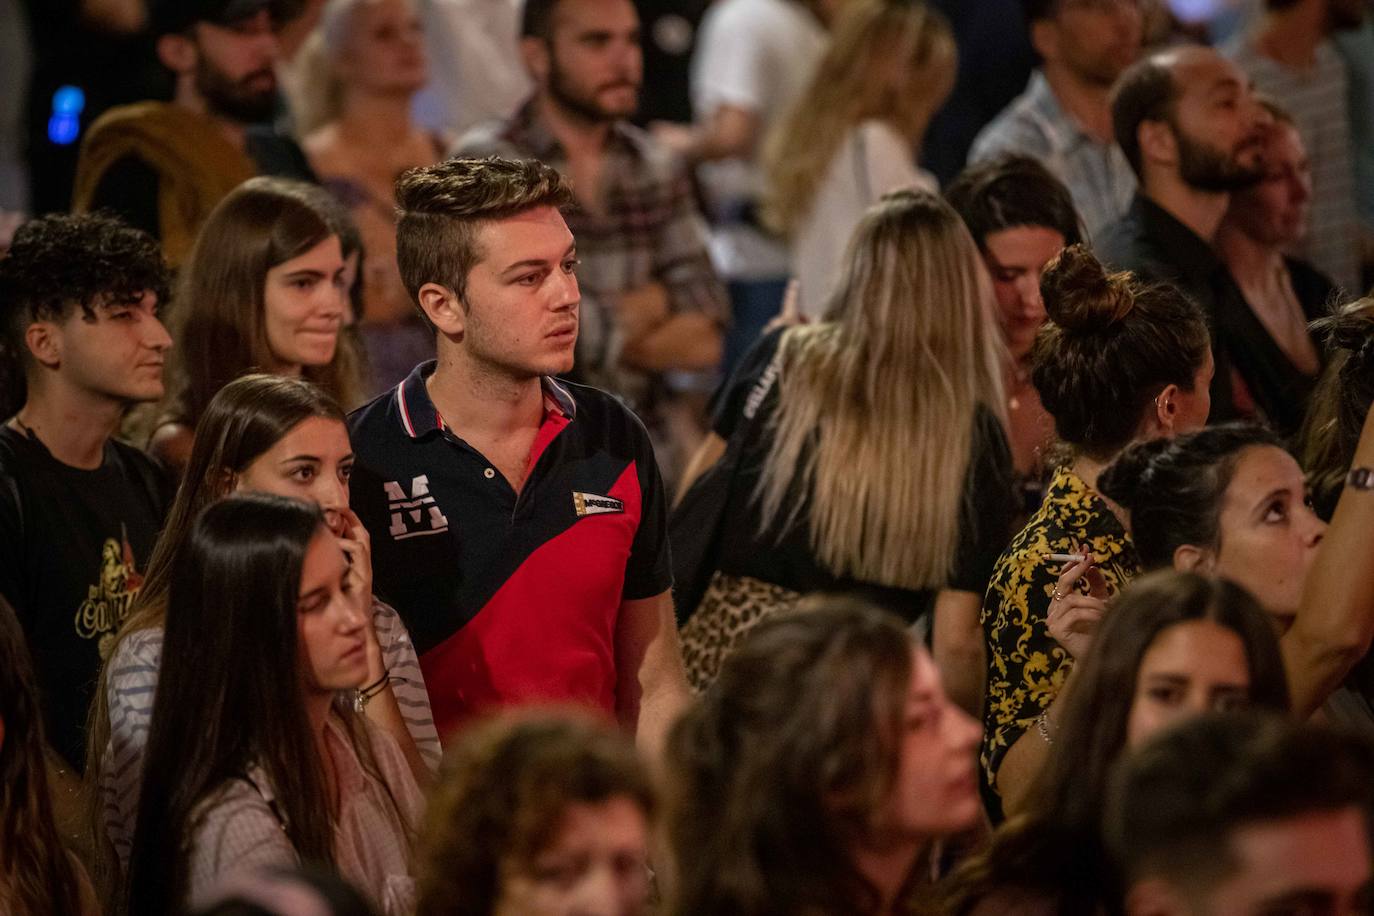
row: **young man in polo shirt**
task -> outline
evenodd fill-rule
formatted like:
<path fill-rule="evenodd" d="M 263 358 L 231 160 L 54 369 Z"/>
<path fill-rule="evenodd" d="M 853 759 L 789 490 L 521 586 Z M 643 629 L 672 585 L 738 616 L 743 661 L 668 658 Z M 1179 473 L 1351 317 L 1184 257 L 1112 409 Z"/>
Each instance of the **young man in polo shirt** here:
<path fill-rule="evenodd" d="M 687 697 L 668 590 L 671 584 L 663 490 L 645 428 L 623 405 L 602 391 L 553 380 L 572 368 L 579 307 L 575 243 L 560 211 L 572 198 L 557 171 L 534 161 L 456 159 L 406 173 L 398 183 L 398 260 L 402 278 L 437 333 L 437 361 L 420 365 L 405 381 L 351 416 L 356 459 L 351 502 L 373 537 L 374 588 L 399 610 L 416 643 L 441 736 L 487 708 L 520 703 L 574 702 L 612 712 L 652 750 Z"/>

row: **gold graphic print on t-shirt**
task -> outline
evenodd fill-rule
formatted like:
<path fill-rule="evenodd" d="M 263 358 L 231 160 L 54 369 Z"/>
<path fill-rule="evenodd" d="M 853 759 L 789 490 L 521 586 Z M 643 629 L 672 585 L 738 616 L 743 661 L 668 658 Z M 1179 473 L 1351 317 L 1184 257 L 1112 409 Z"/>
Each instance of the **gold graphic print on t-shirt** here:
<path fill-rule="evenodd" d="M 98 585 L 88 586 L 88 596 L 78 609 L 75 620 L 76 633 L 83 639 L 99 639 L 99 650 L 102 660 L 107 659 L 115 636 L 143 582 L 143 575 L 137 571 L 132 547 L 129 543 L 126 532 L 121 530 L 121 539 L 108 538 L 102 547 Z"/>

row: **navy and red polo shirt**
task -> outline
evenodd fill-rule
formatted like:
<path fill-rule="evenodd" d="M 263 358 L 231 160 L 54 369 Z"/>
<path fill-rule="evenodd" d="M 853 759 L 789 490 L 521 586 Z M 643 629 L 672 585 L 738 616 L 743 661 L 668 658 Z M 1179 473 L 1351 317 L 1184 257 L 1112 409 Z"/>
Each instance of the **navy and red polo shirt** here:
<path fill-rule="evenodd" d="M 534 702 L 578 702 L 614 711 L 616 703 L 615 631 L 621 602 L 659 595 L 671 587 L 664 491 L 648 436 L 641 422 L 616 399 L 596 389 L 544 378 L 544 417 L 530 454 L 526 484 L 519 495 L 488 460 L 447 428 L 430 399 L 425 383 L 436 363 L 418 366 L 401 384 L 349 416 L 355 459 L 350 502 L 371 535 L 375 592 L 398 611 L 414 640 L 441 736 L 475 714 L 496 706 Z"/>

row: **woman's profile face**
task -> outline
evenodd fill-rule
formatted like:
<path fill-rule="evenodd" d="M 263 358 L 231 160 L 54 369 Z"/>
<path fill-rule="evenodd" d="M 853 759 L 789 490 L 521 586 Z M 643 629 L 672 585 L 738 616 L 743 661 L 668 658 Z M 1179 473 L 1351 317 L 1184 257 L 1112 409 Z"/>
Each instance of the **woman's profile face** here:
<path fill-rule="evenodd" d="M 283 375 L 299 375 L 303 367 L 327 366 L 335 357 L 341 325 L 348 307 L 346 278 L 347 270 L 337 236 L 330 236 L 302 254 L 269 269 L 265 278 L 263 323 L 268 346 L 275 365 L 261 369 Z"/>
<path fill-rule="evenodd" d="M 903 727 L 898 739 L 898 763 L 890 800 L 884 807 L 875 826 L 881 833 L 915 839 L 927 839 L 960 831 L 975 823 L 981 811 L 975 768 L 975 749 L 981 736 L 981 727 L 945 696 L 938 668 L 926 648 L 915 646 L 912 651 L 912 673 L 905 700 Z"/>
<path fill-rule="evenodd" d="M 644 811 L 636 801 L 622 795 L 597 802 L 572 801 L 566 806 L 549 842 L 526 862 L 508 861 L 502 863 L 499 897 L 493 909 L 494 916 L 639 916 L 647 911 L 649 892 L 649 827 Z"/>
<path fill-rule="evenodd" d="M 337 536 L 344 533 L 343 510 L 349 505 L 349 484 L 354 458 L 346 426 L 336 419 L 325 417 L 309 417 L 293 427 L 267 451 L 260 455 L 237 477 L 234 490 L 260 492 L 301 500 L 318 505 L 323 509 L 327 525 Z"/>
<path fill-rule="evenodd" d="M 1160 632 L 1143 655 L 1138 671 L 1127 727 L 1127 747 L 1135 747 L 1158 731 L 1183 720 L 1210 711 L 1224 711 L 1248 705 L 1250 693 L 1250 672 L 1244 644 L 1235 632 L 1211 620 L 1201 619 L 1177 623 Z"/>
<path fill-rule="evenodd" d="M 333 536 L 321 527 L 309 546 L 303 562 L 297 608 L 298 645 L 306 668 L 304 681 L 316 690 L 328 692 L 359 687 L 365 682 L 368 666 L 365 636 L 366 620 L 353 589 L 346 557 Z"/>
<path fill-rule="evenodd" d="M 1309 506 L 1304 476 L 1297 462 L 1284 449 L 1265 445 L 1247 448 L 1238 456 L 1235 472 L 1223 496 L 1219 517 L 1219 544 L 1215 551 L 1211 572 L 1246 588 L 1270 614 L 1285 626 L 1297 612 L 1307 577 L 1326 527 Z"/>
<path fill-rule="evenodd" d="M 380 91 L 416 92 L 428 83 L 428 69 L 422 21 L 418 10 L 412 0 L 359 0 L 351 12 L 347 42 L 341 63 L 341 75 L 346 82 Z"/>

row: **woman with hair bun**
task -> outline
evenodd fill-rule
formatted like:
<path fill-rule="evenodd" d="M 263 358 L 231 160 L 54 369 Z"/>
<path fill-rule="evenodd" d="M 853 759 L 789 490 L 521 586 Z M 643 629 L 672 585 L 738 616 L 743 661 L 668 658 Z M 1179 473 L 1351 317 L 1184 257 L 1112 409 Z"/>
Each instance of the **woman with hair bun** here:
<path fill-rule="evenodd" d="M 1203 426 L 1207 419 L 1213 361 L 1206 321 L 1198 307 L 1172 286 L 1143 284 L 1128 273 L 1109 274 L 1083 245 L 1073 245 L 1048 265 L 1040 283 L 1048 319 L 1032 349 L 1032 380 L 1065 448 L 1041 507 L 998 560 L 983 606 L 982 621 L 989 658 L 982 757 L 985 797 L 994 820 L 1020 804 L 1053 739 L 1063 690 L 1108 598 L 1139 571 L 1140 564 L 1118 509 L 1097 492 L 1098 475 L 1130 442 L 1168 437 Z M 1082 558 L 1066 564 L 1055 556 L 1074 555 Z"/>

